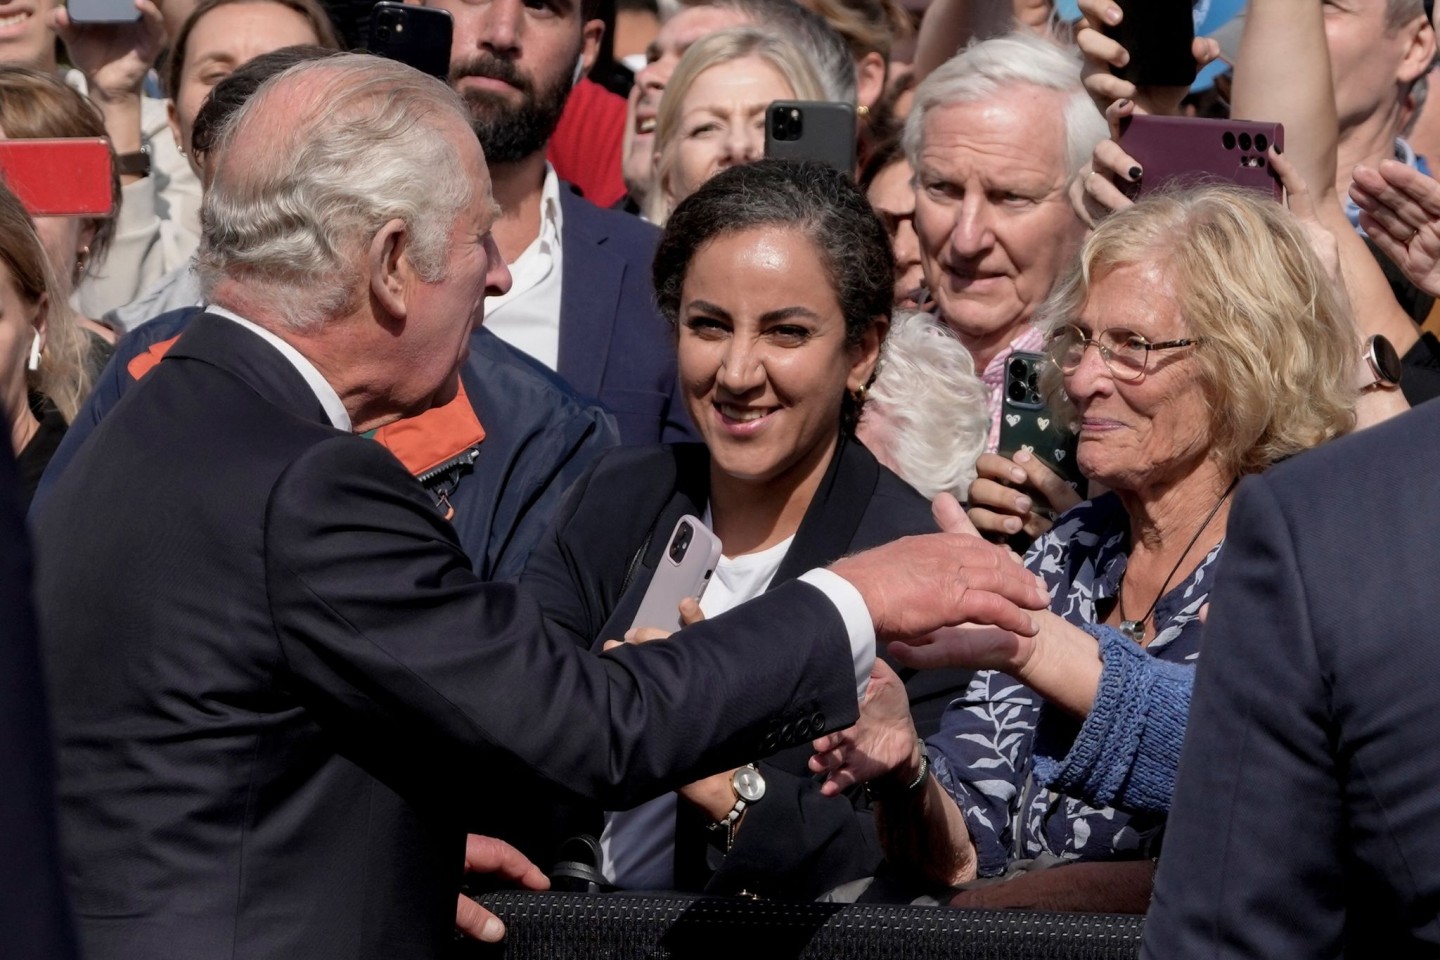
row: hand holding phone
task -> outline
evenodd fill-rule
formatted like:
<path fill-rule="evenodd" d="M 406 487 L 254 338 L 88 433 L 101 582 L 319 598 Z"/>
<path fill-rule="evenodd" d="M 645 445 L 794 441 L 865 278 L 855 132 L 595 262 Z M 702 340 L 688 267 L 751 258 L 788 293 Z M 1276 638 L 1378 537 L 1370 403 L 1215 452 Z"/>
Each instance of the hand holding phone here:
<path fill-rule="evenodd" d="M 1124 47 L 1130 58 L 1123 67 L 1112 67 L 1112 73 L 1140 87 L 1189 87 L 1195 80 L 1197 64 L 1192 51 L 1194 36 L 1193 0 L 1114 0 L 1124 13 L 1119 25 L 1102 27 L 1103 32 Z"/>
<path fill-rule="evenodd" d="M 1120 147 L 1141 167 L 1142 175 L 1138 182 L 1117 184 L 1132 200 L 1172 184 L 1189 185 L 1218 182 L 1229 183 L 1266 192 L 1278 201 L 1283 200 L 1283 185 L 1270 167 L 1266 152 L 1272 146 L 1283 152 L 1285 131 L 1280 123 L 1183 117 L 1161 117 L 1137 114 L 1121 121 Z"/>
<path fill-rule="evenodd" d="M 654 628 L 673 632 L 682 628 L 679 605 L 686 598 L 701 599 L 721 556 L 721 542 L 696 516 L 684 515 L 676 524 L 631 624 L 631 628 Z"/>

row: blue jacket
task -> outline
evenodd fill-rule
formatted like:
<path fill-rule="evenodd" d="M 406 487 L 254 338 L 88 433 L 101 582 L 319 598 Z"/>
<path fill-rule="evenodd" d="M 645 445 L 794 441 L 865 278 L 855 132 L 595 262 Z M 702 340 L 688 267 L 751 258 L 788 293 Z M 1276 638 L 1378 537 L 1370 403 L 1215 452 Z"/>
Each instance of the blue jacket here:
<path fill-rule="evenodd" d="M 446 509 L 459 538 L 482 579 L 505 579 L 519 575 L 532 549 L 544 533 L 566 488 L 600 452 L 617 444 L 614 419 L 598 407 L 577 397 L 554 373 L 482 328 L 472 334 L 469 357 L 461 375 L 461 391 L 454 402 L 380 429 L 375 435 Z M 121 400 L 130 387 L 155 366 L 201 308 L 192 307 L 159 316 L 122 338 L 114 355 L 49 465 L 34 502 L 36 511 L 92 430 Z"/>

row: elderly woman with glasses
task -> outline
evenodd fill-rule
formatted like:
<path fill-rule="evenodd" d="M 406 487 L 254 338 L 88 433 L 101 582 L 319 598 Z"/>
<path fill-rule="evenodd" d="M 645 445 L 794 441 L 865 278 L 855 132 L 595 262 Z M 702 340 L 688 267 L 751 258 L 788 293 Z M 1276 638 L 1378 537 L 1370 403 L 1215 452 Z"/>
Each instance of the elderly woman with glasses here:
<path fill-rule="evenodd" d="M 1074 860 L 1137 861 L 1120 872 L 1085 880 L 1086 870 L 1045 871 L 1050 892 L 1029 905 L 1099 909 L 1144 908 L 1188 706 L 1189 675 L 1200 652 L 1201 617 L 1221 553 L 1230 496 L 1241 477 L 1351 429 L 1360 384 L 1356 375 L 1361 346 L 1346 307 L 1296 218 L 1279 205 L 1235 188 L 1210 187 L 1148 199 L 1107 219 L 1093 233 L 1043 309 L 1052 389 L 1074 417 L 1081 469 L 1110 492 L 1069 510 L 1030 549 L 1025 564 L 1046 581 L 1053 599 L 1036 639 L 961 629 L 905 661 L 915 666 L 957 659 L 986 667 L 942 718 L 940 733 L 918 743 L 889 677 L 876 677 L 858 728 L 818 741 L 812 769 L 831 772 L 830 788 L 865 779 L 879 798 L 877 819 L 889 862 L 946 887 Z M 992 890 L 973 904 L 1004 902 Z"/>

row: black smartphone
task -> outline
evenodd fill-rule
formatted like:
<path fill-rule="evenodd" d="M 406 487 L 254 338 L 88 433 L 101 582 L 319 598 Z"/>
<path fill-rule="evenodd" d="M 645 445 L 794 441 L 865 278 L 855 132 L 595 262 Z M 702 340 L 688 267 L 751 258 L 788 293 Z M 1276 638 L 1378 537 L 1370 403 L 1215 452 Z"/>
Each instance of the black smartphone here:
<path fill-rule="evenodd" d="M 1144 169 L 1140 182 L 1117 184 L 1132 200 L 1172 184 L 1192 186 L 1208 183 L 1231 183 L 1270 194 L 1276 201 L 1283 201 L 1283 185 L 1270 166 L 1265 152 L 1271 145 L 1284 152 L 1284 126 L 1275 122 L 1222 120 L 1205 118 L 1138 115 L 1123 120 L 1118 144 Z"/>
<path fill-rule="evenodd" d="M 854 106 L 845 103 L 822 101 L 774 101 L 766 111 L 765 157 L 794 160 L 805 159 L 821 161 L 850 177 L 855 175 L 857 131 Z"/>
<path fill-rule="evenodd" d="M 453 16 L 445 10 L 382 0 L 374 6 L 369 31 L 369 49 L 371 53 L 404 63 L 424 73 L 443 79 L 448 77 L 453 34 Z"/>
<path fill-rule="evenodd" d="M 1007 359 L 1002 399 L 1000 434 L 997 452 L 1008 458 L 1023 449 L 1030 452 L 1066 481 L 1084 498 L 1086 481 L 1076 462 L 1077 434 L 1070 423 L 1054 413 L 1047 406 L 1039 388 L 1039 373 L 1048 360 L 1044 354 L 1016 351 Z"/>
<path fill-rule="evenodd" d="M 131 23 L 138 21 L 141 15 L 133 0 L 68 0 L 66 7 L 68 16 L 72 23 L 82 24 Z"/>
<path fill-rule="evenodd" d="M 1120 25 L 1104 27 L 1104 33 L 1124 46 L 1130 58 L 1124 67 L 1112 68 L 1112 73 L 1139 86 L 1190 86 L 1195 79 L 1198 68 L 1191 49 L 1194 38 L 1193 0 L 1116 0 L 1124 14 Z"/>

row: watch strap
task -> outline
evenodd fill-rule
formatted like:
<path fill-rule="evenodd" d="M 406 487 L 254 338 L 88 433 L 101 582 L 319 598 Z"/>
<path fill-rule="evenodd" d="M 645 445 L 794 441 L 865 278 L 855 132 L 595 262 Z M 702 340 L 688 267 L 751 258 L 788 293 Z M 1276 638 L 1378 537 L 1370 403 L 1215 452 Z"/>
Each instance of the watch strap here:
<path fill-rule="evenodd" d="M 151 173 L 152 167 L 151 158 L 148 147 L 143 147 L 138 151 L 125 153 L 116 155 L 116 168 L 120 175 L 127 176 L 146 177 Z"/>

